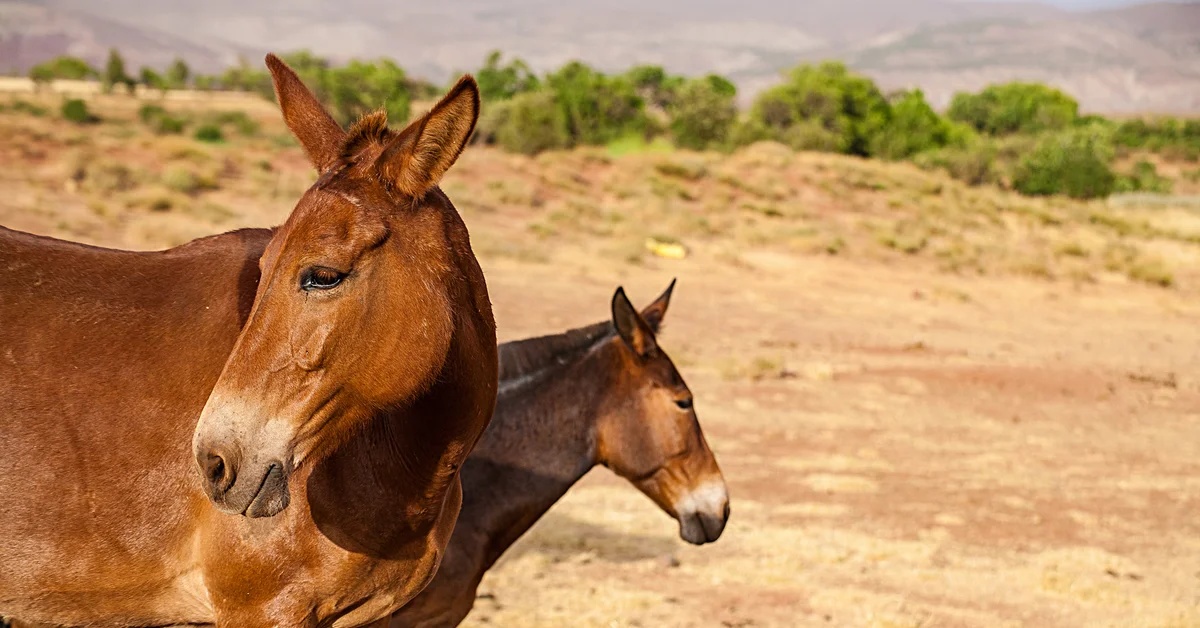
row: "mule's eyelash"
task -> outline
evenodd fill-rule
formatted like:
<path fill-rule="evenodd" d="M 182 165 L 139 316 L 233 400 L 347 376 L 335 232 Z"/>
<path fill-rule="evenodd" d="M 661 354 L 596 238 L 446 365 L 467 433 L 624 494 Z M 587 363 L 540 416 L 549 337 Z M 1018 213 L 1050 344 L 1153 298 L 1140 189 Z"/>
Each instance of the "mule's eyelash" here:
<path fill-rule="evenodd" d="M 328 290 L 337 287 L 345 278 L 348 274 L 326 267 L 318 267 L 308 268 L 301 276 L 300 284 L 300 288 L 305 291 L 320 290 Z"/>

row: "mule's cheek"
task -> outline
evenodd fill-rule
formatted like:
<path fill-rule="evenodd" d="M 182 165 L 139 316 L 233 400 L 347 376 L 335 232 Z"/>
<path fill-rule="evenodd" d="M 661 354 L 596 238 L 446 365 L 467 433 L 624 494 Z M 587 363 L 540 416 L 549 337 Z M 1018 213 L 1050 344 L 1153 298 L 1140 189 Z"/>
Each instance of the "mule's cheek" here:
<path fill-rule="evenodd" d="M 292 343 L 294 352 L 293 359 L 298 368 L 308 372 L 316 371 L 324 368 L 333 335 L 334 325 L 329 322 L 322 322 L 303 331 L 299 330 L 293 334 Z"/>

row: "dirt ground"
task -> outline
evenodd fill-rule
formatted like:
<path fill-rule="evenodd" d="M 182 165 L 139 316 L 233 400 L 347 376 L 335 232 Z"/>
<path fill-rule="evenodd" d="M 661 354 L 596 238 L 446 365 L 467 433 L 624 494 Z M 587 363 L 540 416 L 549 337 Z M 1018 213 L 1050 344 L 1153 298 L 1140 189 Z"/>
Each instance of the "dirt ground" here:
<path fill-rule="evenodd" d="M 545 333 L 600 320 L 616 285 L 624 285 L 636 304 L 652 300 L 673 277 L 680 279 L 661 340 L 694 390 L 698 414 L 731 488 L 733 518 L 720 541 L 695 548 L 678 539 L 676 525 L 643 496 L 601 468 L 588 476 L 500 561 L 484 581 L 469 626 L 1200 626 L 1200 302 L 1194 289 L 1167 289 L 1105 274 L 1087 283 L 1008 275 L 982 277 L 938 271 L 933 265 L 744 246 L 735 260 L 700 245 L 686 260 L 616 257 L 601 241 L 521 237 L 508 210 L 482 210 L 460 201 L 489 282 L 503 340 Z M 167 213 L 68 203 L 71 190 L 26 182 L 18 165 L 1 179 L 0 225 L 103 244 L 152 248 L 174 242 L 180 234 L 276 224 L 295 199 L 244 200 L 222 190 L 220 219 L 190 213 L 171 231 Z M 49 148 L 38 168 L 60 158 Z M 510 239 L 522 238 L 521 250 L 511 255 Z"/>

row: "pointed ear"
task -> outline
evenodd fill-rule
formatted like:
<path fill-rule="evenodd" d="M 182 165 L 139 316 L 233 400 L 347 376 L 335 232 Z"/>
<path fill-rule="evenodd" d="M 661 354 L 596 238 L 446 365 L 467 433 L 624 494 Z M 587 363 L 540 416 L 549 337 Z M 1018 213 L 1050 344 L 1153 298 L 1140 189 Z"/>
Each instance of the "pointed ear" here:
<path fill-rule="evenodd" d="M 657 350 L 657 345 L 653 331 L 648 323 L 638 314 L 625 294 L 623 288 L 619 287 L 614 294 L 612 301 L 612 313 L 614 325 L 618 334 L 631 349 L 640 357 L 644 358 L 649 356 Z"/>
<path fill-rule="evenodd" d="M 266 63 L 271 73 L 276 94 L 287 126 L 300 143 L 318 173 L 324 173 L 336 163 L 346 133 L 330 115 L 313 94 L 284 62 L 273 54 L 267 54 Z"/>
<path fill-rule="evenodd" d="M 464 75 L 443 99 L 425 115 L 408 126 L 390 143 L 377 160 L 376 167 L 381 177 L 399 191 L 410 196 L 419 197 L 438 184 L 444 174 L 455 162 L 467 143 L 478 119 L 480 108 L 480 96 L 475 80 L 469 75 Z"/>
<path fill-rule="evenodd" d="M 662 322 L 665 316 L 676 281 L 674 278 L 664 292 L 652 303 L 642 310 L 641 315 L 655 334 L 660 333 Z"/>

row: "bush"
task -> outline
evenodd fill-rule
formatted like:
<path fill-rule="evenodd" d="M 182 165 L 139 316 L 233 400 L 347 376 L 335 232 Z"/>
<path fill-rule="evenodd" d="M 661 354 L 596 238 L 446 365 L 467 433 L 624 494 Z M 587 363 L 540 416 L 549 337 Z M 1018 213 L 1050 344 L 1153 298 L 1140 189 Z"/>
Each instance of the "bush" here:
<path fill-rule="evenodd" d="M 118 85 L 122 85 L 131 93 L 132 93 L 136 83 L 134 79 L 127 74 L 123 58 L 115 48 L 109 50 L 109 56 L 103 73 L 100 78 L 103 88 L 105 92 L 111 92 L 114 87 Z"/>
<path fill-rule="evenodd" d="M 852 73 L 843 64 L 830 62 L 818 66 L 804 65 L 792 70 L 784 83 L 762 93 L 751 108 L 750 116 L 773 131 L 775 136 L 793 145 L 810 143 L 812 137 L 821 138 L 815 145 L 827 145 L 829 136 L 835 138 L 834 147 L 838 152 L 865 156 L 869 154 L 871 139 L 886 125 L 889 115 L 889 105 L 874 83 L 866 77 Z M 785 138 L 790 128 L 803 124 L 811 127 L 791 134 L 804 139 L 789 141 Z M 814 123 L 824 129 L 827 133 L 815 133 Z"/>
<path fill-rule="evenodd" d="M 1014 173 L 1012 184 L 1017 191 L 1029 195 L 1047 195 L 1062 194 L 1081 199 L 1105 197 L 1112 193 L 1116 185 L 1116 176 L 1110 166 L 1114 153 L 1110 134 L 1100 127 L 1091 126 L 1072 129 L 1048 135 L 1039 140 L 1033 151 L 1021 159 Z"/>
<path fill-rule="evenodd" d="M 978 131 L 993 135 L 1006 135 L 1016 133 L 1034 133 L 1064 129 L 1076 123 L 1078 116 L 1078 102 L 1061 91 L 1045 85 L 1033 83 L 1012 82 L 988 87 L 978 94 L 960 93 L 954 97 L 947 113 L 950 119 L 970 125 Z"/>
<path fill-rule="evenodd" d="M 204 124 L 197 128 L 194 134 L 194 138 L 199 141 L 211 143 L 220 143 L 224 141 L 224 135 L 220 126 L 212 123 Z"/>
<path fill-rule="evenodd" d="M 638 96 L 634 87 L 625 77 L 609 77 L 580 62 L 571 62 L 547 77 L 546 82 L 555 97 L 555 101 L 560 110 L 571 145 L 602 145 L 621 136 L 632 133 L 644 133 L 648 125 L 643 100 Z"/>
<path fill-rule="evenodd" d="M 669 109 L 671 130 L 675 143 L 681 147 L 700 150 L 724 144 L 737 113 L 734 99 L 735 93 L 729 93 L 725 86 L 714 80 L 720 77 L 711 76 L 686 82 L 680 89 Z"/>
<path fill-rule="evenodd" d="M 1140 160 L 1134 166 L 1131 173 L 1119 176 L 1116 185 L 1116 192 L 1147 192 L 1163 194 L 1171 193 L 1172 181 L 1159 175 L 1154 164 L 1146 160 Z"/>
<path fill-rule="evenodd" d="M 186 126 L 185 120 L 170 115 L 163 107 L 153 104 L 146 104 L 141 107 L 138 113 L 139 119 L 155 133 L 161 135 L 182 133 Z"/>
<path fill-rule="evenodd" d="M 509 151 L 524 154 L 535 154 L 542 151 L 570 147 L 571 141 L 563 112 L 556 101 L 555 94 L 546 90 L 519 94 L 507 101 L 493 105 L 493 111 L 486 121 L 481 121 L 481 126 L 489 126 L 495 143 Z"/>
<path fill-rule="evenodd" d="M 918 153 L 943 147 L 953 142 L 965 143 L 969 131 L 956 127 L 953 123 L 937 114 L 927 102 L 921 89 L 901 93 L 892 104 L 887 124 L 871 139 L 869 152 L 873 156 L 894 160 L 906 158 Z"/>
<path fill-rule="evenodd" d="M 64 79 L 81 80 L 95 78 L 99 75 L 97 71 L 82 59 L 70 56 L 61 56 L 34 66 L 29 73 L 29 77 L 36 82 L 48 82 L 55 79 Z"/>
<path fill-rule="evenodd" d="M 979 138 L 964 145 L 958 146 L 949 146 L 936 150 L 924 152 L 915 157 L 914 162 L 921 168 L 943 170 L 953 178 L 971 185 L 978 185 L 999 183 L 1002 177 L 997 164 L 998 148 L 994 142 L 984 138 Z"/>
<path fill-rule="evenodd" d="M 474 75 L 480 90 L 481 98 L 486 101 L 493 102 L 510 99 L 519 94 L 535 90 L 540 86 L 540 82 L 537 77 L 523 60 L 515 59 L 502 66 L 501 62 L 501 51 L 492 51 L 486 60 L 484 67 L 478 70 Z"/>
<path fill-rule="evenodd" d="M 86 124 L 98 121 L 98 118 L 91 114 L 85 102 L 79 99 L 69 99 L 64 101 L 60 112 L 65 119 L 78 124 Z"/>

